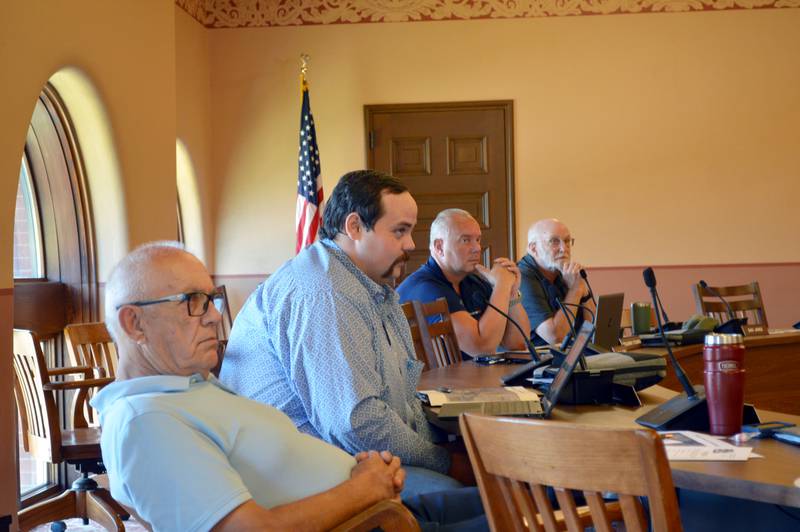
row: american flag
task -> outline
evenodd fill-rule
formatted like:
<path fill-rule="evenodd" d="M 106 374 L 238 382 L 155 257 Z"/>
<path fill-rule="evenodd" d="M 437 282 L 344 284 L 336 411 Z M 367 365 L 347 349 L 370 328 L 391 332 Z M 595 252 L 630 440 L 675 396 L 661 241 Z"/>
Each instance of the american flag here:
<path fill-rule="evenodd" d="M 299 149 L 298 192 L 296 210 L 296 253 L 300 252 L 304 247 L 314 242 L 320 223 L 320 217 L 323 201 L 323 191 L 320 176 L 320 162 L 313 117 L 311 112 L 309 95 L 307 83 L 303 79 L 302 86 L 302 103 L 299 140 Z"/>

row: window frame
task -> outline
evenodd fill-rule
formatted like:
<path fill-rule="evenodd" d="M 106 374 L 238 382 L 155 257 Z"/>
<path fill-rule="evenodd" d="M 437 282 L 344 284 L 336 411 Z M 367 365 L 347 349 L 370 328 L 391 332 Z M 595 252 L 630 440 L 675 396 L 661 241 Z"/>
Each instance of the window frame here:
<path fill-rule="evenodd" d="M 62 366 L 66 359 L 62 332 L 65 324 L 98 320 L 100 315 L 93 220 L 85 170 L 76 132 L 64 103 L 53 86 L 47 82 L 36 102 L 26 138 L 23 158 L 28 165 L 27 170 L 35 193 L 41 232 L 44 278 L 34 279 L 14 279 L 14 327 L 36 331 L 52 358 L 49 362 Z M 65 464 L 53 468 L 58 472 L 49 478 L 50 483 L 19 498 L 22 509 L 64 488 L 78 475 Z M 59 398 L 63 426 L 67 426 L 66 399 L 62 394 Z"/>

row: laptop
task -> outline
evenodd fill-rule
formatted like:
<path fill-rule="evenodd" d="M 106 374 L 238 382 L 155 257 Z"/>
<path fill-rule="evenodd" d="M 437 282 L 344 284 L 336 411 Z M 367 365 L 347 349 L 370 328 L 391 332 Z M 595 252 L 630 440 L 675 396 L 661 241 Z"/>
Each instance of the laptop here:
<path fill-rule="evenodd" d="M 531 411 L 520 413 L 502 412 L 503 404 L 495 403 L 488 404 L 482 413 L 490 415 L 522 415 L 526 417 L 548 419 L 551 415 L 553 409 L 556 405 L 559 396 L 575 370 L 582 353 L 594 331 L 594 325 L 585 321 L 578 332 L 577 337 L 568 350 L 564 359 L 547 391 L 538 404 L 539 409 L 531 408 Z M 493 410 L 493 405 L 497 405 L 498 412 Z"/>
<path fill-rule="evenodd" d="M 595 331 L 593 343 L 606 351 L 611 351 L 613 346 L 619 345 L 621 317 L 624 299 L 624 293 L 613 293 L 615 294 L 600 295 L 598 298 L 595 321 Z"/>

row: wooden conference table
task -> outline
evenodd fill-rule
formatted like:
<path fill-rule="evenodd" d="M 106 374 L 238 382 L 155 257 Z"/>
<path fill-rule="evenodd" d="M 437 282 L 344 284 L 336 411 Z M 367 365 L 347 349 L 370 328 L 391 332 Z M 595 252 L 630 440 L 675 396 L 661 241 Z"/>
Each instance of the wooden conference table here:
<path fill-rule="evenodd" d="M 796 415 L 800 415 L 800 330 L 776 332 L 768 335 L 745 337 L 745 401 L 756 406 L 757 408 Z M 694 384 L 703 384 L 703 344 L 686 346 L 673 347 L 673 353 Z M 678 391 L 682 390 L 669 361 L 667 375 L 660 385 Z M 666 349 L 645 347 L 640 351 L 657 353 L 666 355 Z"/>
<path fill-rule="evenodd" d="M 800 448 L 769 439 L 765 440 L 751 440 L 748 445 L 765 458 L 753 458 L 745 462 L 702 462 L 674 461 L 670 463 L 674 482 L 677 487 L 693 490 L 793 507 L 800 507 L 800 482 Z M 641 428 L 634 420 L 647 410 L 674 395 L 672 391 L 660 386 L 653 386 L 638 393 L 644 406 L 635 408 L 616 406 L 556 406 L 552 420 L 595 425 Z M 492 387 L 501 385 L 500 377 L 514 369 L 513 365 L 480 366 L 470 361 L 464 361 L 451 366 L 433 369 L 422 373 L 419 389 L 434 389 L 441 386 L 452 388 Z M 800 425 L 800 416 L 758 410 L 762 421 L 786 421 Z M 439 420 L 435 415 L 435 408 L 427 412 L 433 423 L 451 432 L 457 432 L 457 422 Z"/>

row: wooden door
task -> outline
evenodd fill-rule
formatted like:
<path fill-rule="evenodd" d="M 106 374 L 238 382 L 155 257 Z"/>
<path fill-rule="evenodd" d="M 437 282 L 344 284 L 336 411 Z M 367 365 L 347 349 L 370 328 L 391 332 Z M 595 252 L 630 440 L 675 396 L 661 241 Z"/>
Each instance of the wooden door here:
<path fill-rule="evenodd" d="M 417 202 L 419 210 L 418 223 L 413 234 L 416 245 L 405 274 L 415 271 L 429 257 L 429 228 L 437 213 L 447 208 L 461 208 L 471 213 L 482 227 L 483 261 L 487 266 L 495 257 L 509 257 L 515 260 L 514 247 L 512 101 L 365 106 L 367 140 L 368 168 L 388 173 L 404 181 Z"/>

